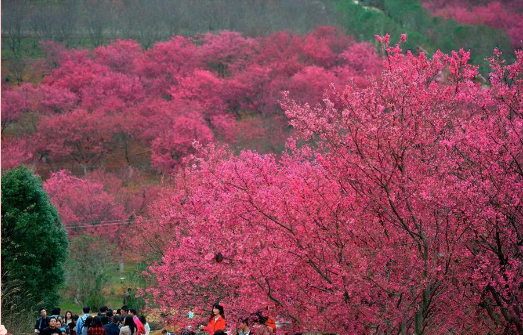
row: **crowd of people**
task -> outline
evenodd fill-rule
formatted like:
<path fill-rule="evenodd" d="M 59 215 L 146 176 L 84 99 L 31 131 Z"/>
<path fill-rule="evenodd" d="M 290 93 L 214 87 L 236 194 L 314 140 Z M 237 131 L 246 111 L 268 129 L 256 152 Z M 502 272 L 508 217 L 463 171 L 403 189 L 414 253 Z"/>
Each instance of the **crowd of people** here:
<path fill-rule="evenodd" d="M 115 311 L 105 306 L 100 307 L 97 315 L 93 317 L 90 313 L 91 311 L 89 307 L 83 307 L 83 316 L 73 315 L 71 311 L 66 311 L 64 316 L 60 315 L 60 308 L 53 309 L 51 316 L 48 316 L 46 309 L 40 309 L 40 316 L 36 322 L 34 332 L 39 335 L 150 335 L 150 328 L 145 316 L 143 315 L 138 316 L 136 310 L 124 305 Z"/>
<path fill-rule="evenodd" d="M 61 310 L 57 308 L 53 309 L 51 317 L 47 315 L 46 309 L 40 309 L 40 316 L 36 322 L 34 331 L 36 335 L 149 335 L 151 331 L 150 327 L 144 315 L 138 316 L 136 310 L 125 305 L 115 311 L 104 306 L 100 307 L 96 316 L 91 316 L 89 307 L 83 307 L 83 316 L 73 315 L 71 311 L 66 311 L 64 316 L 60 315 Z M 276 331 L 275 319 L 263 316 L 261 312 L 257 312 L 242 319 L 235 325 L 236 335 L 273 335 Z M 227 325 L 223 306 L 214 303 L 207 325 L 196 329 L 189 325 L 181 331 L 180 335 L 195 335 L 199 333 L 205 333 L 211 335 L 223 335 L 229 333 L 226 329 L 232 325 Z M 176 335 L 164 330 L 161 335 Z M 188 311 L 190 319 L 192 311 Z M 251 327 L 254 326 L 255 332 Z"/>

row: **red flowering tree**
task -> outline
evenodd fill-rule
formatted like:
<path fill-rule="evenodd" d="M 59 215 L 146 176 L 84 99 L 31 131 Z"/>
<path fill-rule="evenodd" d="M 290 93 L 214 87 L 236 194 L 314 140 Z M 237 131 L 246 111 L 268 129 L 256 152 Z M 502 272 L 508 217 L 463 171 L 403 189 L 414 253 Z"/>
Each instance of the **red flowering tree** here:
<path fill-rule="evenodd" d="M 275 33 L 267 37 L 247 38 L 236 32 L 225 31 L 215 34 L 203 34 L 191 38 L 175 36 L 166 42 L 160 42 L 144 52 L 136 41 L 121 40 L 90 50 L 68 50 L 54 42 L 41 43 L 47 57 L 41 64 L 45 74 L 43 83 L 35 86 L 25 85 L 4 91 L 2 129 L 14 129 L 8 135 L 14 144 L 22 139 L 27 140 L 26 157 L 32 156 L 37 167 L 59 169 L 64 167 L 81 168 L 86 172 L 98 167 L 110 166 L 125 169 L 153 167 L 163 173 L 170 173 L 184 155 L 192 152 L 190 147 L 193 140 L 205 141 L 218 140 L 239 148 L 246 147 L 264 151 L 280 152 L 289 133 L 286 117 L 279 103 L 282 91 L 289 90 L 294 99 L 311 103 L 320 102 L 326 89 L 332 84 L 352 82 L 359 86 L 368 85 L 364 75 L 377 73 L 381 67 L 380 57 L 369 45 L 356 42 L 333 27 L 319 27 L 303 36 L 287 32 Z M 14 150 L 12 155 L 17 157 L 9 166 L 22 159 Z"/>
<path fill-rule="evenodd" d="M 1 127 L 1 133 L 3 134 L 6 128 L 11 124 L 19 119 L 23 113 L 28 107 L 27 99 L 21 91 L 15 90 L 11 90 L 7 89 L 2 91 L 2 99 L 1 106 L 2 104 Z"/>
<path fill-rule="evenodd" d="M 42 116 L 38 125 L 38 132 L 32 137 L 33 147 L 36 151 L 41 153 L 43 157 L 48 157 L 55 162 L 62 162 L 70 159 L 80 165 L 83 169 L 84 174 L 87 174 L 88 169 L 102 162 L 103 156 L 106 151 L 106 145 L 109 141 L 111 137 L 111 125 L 98 113 L 90 113 L 84 110 L 76 110 L 70 113 L 47 116 Z"/>
<path fill-rule="evenodd" d="M 481 1 L 481 2 L 466 0 L 425 0 L 423 5 L 431 10 L 434 15 L 454 19 L 464 24 L 475 25 L 487 25 L 496 28 L 505 30 L 510 37 L 514 48 L 519 49 L 523 48 L 523 41 L 522 37 L 523 31 L 523 15 L 522 13 L 523 7 L 520 1 L 515 0 L 493 1 Z"/>
<path fill-rule="evenodd" d="M 108 237 L 119 237 L 114 233 L 120 225 L 114 225 L 128 218 L 125 215 L 123 206 L 117 202 L 115 196 L 104 189 L 104 185 L 100 182 L 76 177 L 66 170 L 62 170 L 52 174 L 50 178 L 44 183 L 44 188 L 49 195 L 53 204 L 57 207 L 64 225 L 67 227 L 69 234 L 74 236 L 84 233 L 96 233 Z"/>
<path fill-rule="evenodd" d="M 133 73 L 136 63 L 140 61 L 143 54 L 140 44 L 138 42 L 131 40 L 118 40 L 106 46 L 100 46 L 95 49 L 96 58 L 98 62 L 109 67 L 113 71 L 125 73 Z"/>
<path fill-rule="evenodd" d="M 523 333 L 520 305 L 522 272 L 521 249 L 523 126 L 521 97 L 523 53 L 517 53 L 517 63 L 507 67 L 493 59 L 492 87 L 486 89 L 474 81 L 478 70 L 467 64 L 469 54 L 461 51 L 448 56 L 437 52 L 430 61 L 425 55 L 404 54 L 396 47 L 387 47 L 387 67 L 379 77 L 371 80 L 368 88 L 348 88 L 316 106 L 285 100 L 284 107 L 299 135 L 301 146 L 290 140 L 287 153 L 280 158 L 246 151 L 236 157 L 224 150 L 210 145 L 175 180 L 178 187 L 155 206 L 154 219 L 171 229 L 162 260 L 150 269 L 158 281 L 150 290 L 160 307 L 182 311 L 201 305 L 200 312 L 219 299 L 225 306 L 231 321 L 271 305 L 275 313 L 293 321 L 295 327 L 312 331 L 358 334 L 376 333 L 381 334 L 412 333 L 416 334 L 510 332 Z M 388 36 L 379 41 L 388 46 Z"/>
<path fill-rule="evenodd" d="M 13 139 L 2 139 L 1 155 L 2 159 L 2 169 L 11 169 L 17 166 L 22 163 L 26 163 L 32 158 L 32 154 L 27 150 L 27 141 L 19 139 L 11 140 Z"/>
<path fill-rule="evenodd" d="M 71 112 L 78 103 L 78 99 L 77 95 L 64 88 L 46 85 L 40 85 L 33 94 L 31 98 L 34 106 L 34 110 L 41 112 L 42 114 L 63 113 Z"/>
<path fill-rule="evenodd" d="M 201 117 L 194 116 L 178 116 L 174 121 L 171 128 L 161 133 L 152 143 L 152 164 L 166 174 L 172 173 L 175 167 L 181 163 L 182 158 L 193 152 L 193 142 L 198 140 L 204 143 L 210 142 L 213 138 L 213 134 L 210 128 L 205 123 Z"/>
<path fill-rule="evenodd" d="M 258 51 L 258 45 L 257 41 L 251 38 L 244 38 L 241 33 L 229 31 L 220 31 L 219 34 L 208 33 L 198 37 L 196 42 L 202 44 L 200 51 L 201 56 L 208 69 L 215 71 L 221 77 L 228 76 L 245 67 L 250 61 L 254 53 Z"/>

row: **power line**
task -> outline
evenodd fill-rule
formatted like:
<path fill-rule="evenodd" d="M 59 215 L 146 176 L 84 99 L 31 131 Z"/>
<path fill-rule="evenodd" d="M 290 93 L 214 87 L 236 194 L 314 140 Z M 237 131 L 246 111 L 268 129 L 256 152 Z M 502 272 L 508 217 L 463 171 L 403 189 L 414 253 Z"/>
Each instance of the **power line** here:
<path fill-rule="evenodd" d="M 90 227 L 111 226 L 115 226 L 119 225 L 130 224 L 137 221 L 133 220 L 129 220 L 125 219 L 126 220 L 117 220 L 99 221 L 71 222 L 62 224 L 67 228 L 79 228 Z M 138 222 L 150 222 L 157 221 L 157 219 L 151 218 L 146 219 L 142 219 Z M 186 220 L 182 217 L 171 218 L 177 220 L 182 220 L 180 219 Z"/>
<path fill-rule="evenodd" d="M 122 220 L 116 220 L 112 221 L 106 221 L 108 222 L 100 221 L 101 222 L 93 221 L 92 223 L 84 222 L 70 222 L 62 225 L 69 228 L 82 227 L 93 227 L 97 226 L 116 225 L 129 224 L 136 221 Z M 152 219 L 142 219 L 144 220 L 140 220 L 140 222 L 146 222 L 154 220 Z"/>
<path fill-rule="evenodd" d="M 109 220 L 103 221 L 105 220 L 97 221 L 99 220 L 91 221 L 75 222 L 71 222 L 63 223 L 64 225 L 73 224 L 93 224 L 102 223 L 106 223 L 119 222 L 126 221 L 128 220 L 120 219 L 115 219 L 113 220 Z"/>
<path fill-rule="evenodd" d="M 129 222 L 114 222 L 116 223 L 100 224 L 81 225 L 69 225 L 71 226 L 63 225 L 67 228 L 78 228 L 93 227 L 111 226 L 115 226 L 120 225 L 129 224 Z"/>

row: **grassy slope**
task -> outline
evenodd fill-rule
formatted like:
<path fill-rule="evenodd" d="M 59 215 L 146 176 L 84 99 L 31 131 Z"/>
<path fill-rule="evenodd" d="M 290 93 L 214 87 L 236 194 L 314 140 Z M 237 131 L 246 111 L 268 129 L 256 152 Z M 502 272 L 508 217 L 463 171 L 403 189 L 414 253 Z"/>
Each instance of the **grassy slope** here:
<path fill-rule="evenodd" d="M 356 3 L 350 0 L 328 0 L 337 16 L 339 21 L 349 35 L 354 35 L 358 40 L 373 41 L 376 34 L 383 35 L 387 33 L 391 34 L 391 43 L 398 41 L 402 33 L 406 33 L 409 38 L 403 49 L 423 50 L 430 54 L 438 50 L 448 53 L 453 50 L 458 50 L 462 48 L 466 50 L 471 50 L 471 62 L 480 66 L 480 71 L 484 74 L 488 73 L 488 63 L 486 59 L 490 57 L 494 48 L 499 48 L 504 54 L 508 61 L 514 60 L 514 53 L 508 35 L 503 31 L 484 26 L 469 26 L 460 24 L 455 21 L 431 16 L 427 10 L 421 6 L 420 0 L 388 0 L 362 1 L 362 3 Z M 363 6 L 362 4 L 368 3 L 374 6 Z"/>
<path fill-rule="evenodd" d="M 106 299 L 106 305 L 111 308 L 121 308 L 123 301 L 123 294 L 125 289 L 130 285 L 133 286 L 127 280 L 135 268 L 135 262 L 126 260 L 123 273 L 119 272 L 118 265 L 115 264 L 107 269 L 107 275 L 109 279 L 108 285 L 103 293 Z M 64 314 L 66 310 L 71 310 L 75 314 L 82 315 L 82 306 L 76 304 L 73 299 L 71 299 L 67 291 L 70 288 L 65 288 L 61 290 L 60 308 Z"/>

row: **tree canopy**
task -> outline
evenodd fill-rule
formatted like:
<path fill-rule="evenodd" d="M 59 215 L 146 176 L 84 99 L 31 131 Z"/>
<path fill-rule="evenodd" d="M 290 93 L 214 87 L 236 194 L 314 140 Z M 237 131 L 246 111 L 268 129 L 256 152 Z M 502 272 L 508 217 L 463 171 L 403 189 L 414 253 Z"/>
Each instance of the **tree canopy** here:
<path fill-rule="evenodd" d="M 39 305 L 47 308 L 56 307 L 59 299 L 58 288 L 64 281 L 64 273 L 63 266 L 67 256 L 68 240 L 66 231 L 62 225 L 57 210 L 51 203 L 49 197 L 43 189 L 41 179 L 26 167 L 21 166 L 2 174 L 2 183 L 1 187 L 2 203 L 1 213 L 2 217 L 1 232 L 2 247 L 1 251 L 2 267 L 2 287 L 15 283 L 19 283 L 19 289 L 30 297 L 31 309 Z"/>
<path fill-rule="evenodd" d="M 521 260 L 521 192 L 523 185 L 521 95 L 523 53 L 517 52 L 517 63 L 507 66 L 499 61 L 499 51 L 491 61 L 491 88 L 476 82 L 477 68 L 467 64 L 470 54 L 462 50 L 448 55 L 439 52 L 430 60 L 423 54 L 402 53 L 399 45 L 389 47 L 387 37 L 376 37 L 384 46 L 386 69 L 365 88 L 347 87 L 316 105 L 298 103 L 287 97 L 282 105 L 298 135 L 287 143 L 287 152 L 280 157 L 245 151 L 236 156 L 216 146 L 203 147 L 175 182 L 175 187 L 153 206 L 152 214 L 159 227 L 167 227 L 160 241 L 156 228 L 140 236 L 142 243 L 165 243 L 163 259 L 151 268 L 158 282 L 148 290 L 155 296 L 155 303 L 167 309 L 186 310 L 193 306 L 209 306 L 219 299 L 226 307 L 231 318 L 240 317 L 271 306 L 274 313 L 292 321 L 296 328 L 319 332 L 358 334 L 440 334 L 444 332 L 464 334 L 523 332 L 520 309 L 523 268 Z"/>

